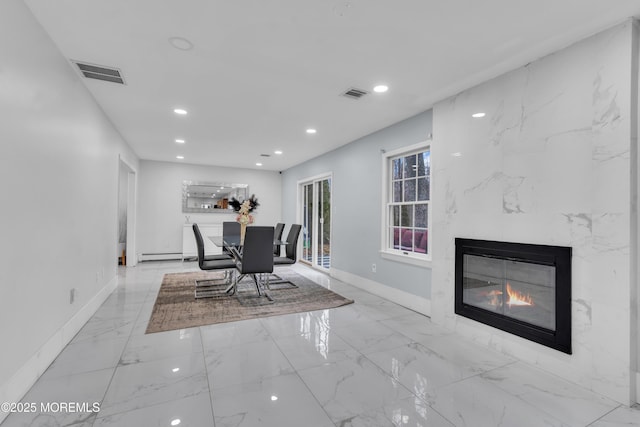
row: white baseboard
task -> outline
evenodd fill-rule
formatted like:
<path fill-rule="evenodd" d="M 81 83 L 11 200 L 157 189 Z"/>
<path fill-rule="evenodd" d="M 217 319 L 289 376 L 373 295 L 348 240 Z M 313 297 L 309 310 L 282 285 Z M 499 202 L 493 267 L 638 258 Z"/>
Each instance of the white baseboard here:
<path fill-rule="evenodd" d="M 144 253 L 139 255 L 138 260 L 139 262 L 148 261 L 154 261 L 175 260 L 179 260 L 183 259 L 183 253 Z M 196 256 L 198 255 L 193 255 Z"/>
<path fill-rule="evenodd" d="M 349 284 L 381 297 L 390 301 L 427 316 L 431 316 L 431 300 L 394 288 L 388 286 L 372 280 L 343 271 L 331 267 L 331 276 Z"/>
<path fill-rule="evenodd" d="M 19 402 L 65 347 L 92 316 L 117 286 L 118 280 L 117 275 L 104 287 L 48 340 L 30 359 L 26 361 L 10 379 L 0 386 L 0 402 Z M 0 411 L 0 424 L 9 414 Z"/>

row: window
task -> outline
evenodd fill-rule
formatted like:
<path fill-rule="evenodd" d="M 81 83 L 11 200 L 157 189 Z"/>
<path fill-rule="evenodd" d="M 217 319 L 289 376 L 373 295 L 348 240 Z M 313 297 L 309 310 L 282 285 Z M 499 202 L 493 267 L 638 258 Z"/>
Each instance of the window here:
<path fill-rule="evenodd" d="M 383 217 L 383 253 L 399 257 L 425 260 L 430 259 L 429 225 L 431 171 L 430 158 L 430 148 L 428 144 L 422 143 L 415 146 L 384 154 L 383 164 L 385 211 Z"/>

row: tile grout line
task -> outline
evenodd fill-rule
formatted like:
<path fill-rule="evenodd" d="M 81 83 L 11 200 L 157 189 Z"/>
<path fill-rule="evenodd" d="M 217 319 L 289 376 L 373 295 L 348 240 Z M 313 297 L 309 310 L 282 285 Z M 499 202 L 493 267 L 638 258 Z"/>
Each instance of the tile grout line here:
<path fill-rule="evenodd" d="M 203 357 L 204 368 L 208 391 L 209 397 L 210 408 L 213 421 L 213 427 L 215 427 L 216 423 L 215 413 L 213 407 L 213 398 L 214 400 L 213 390 L 210 382 L 208 370 L 208 366 L 205 353 L 204 342 L 202 331 L 202 326 L 197 327 L 200 338 Z"/>

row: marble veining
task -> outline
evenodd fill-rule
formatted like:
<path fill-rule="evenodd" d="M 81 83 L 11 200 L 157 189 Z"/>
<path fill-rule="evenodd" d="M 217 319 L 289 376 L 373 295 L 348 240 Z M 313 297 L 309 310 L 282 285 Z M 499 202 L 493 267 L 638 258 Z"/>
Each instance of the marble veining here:
<path fill-rule="evenodd" d="M 493 184 L 496 182 L 501 183 L 506 176 L 501 172 L 494 172 L 489 176 L 483 179 L 477 184 L 470 187 L 464 190 L 464 194 L 467 195 L 474 192 L 480 191 L 484 191 L 488 186 Z"/>
<path fill-rule="evenodd" d="M 474 342 L 445 327 L 432 323 L 430 319 L 303 266 L 294 266 L 296 270 L 355 299 L 351 306 L 146 335 L 141 327 L 132 328 L 126 338 L 102 333 L 98 323 L 113 324 L 114 316 L 101 316 L 90 320 L 97 335 L 70 344 L 22 401 L 27 402 L 77 401 L 100 402 L 99 413 L 11 413 L 1 427 L 71 425 L 85 427 L 158 426 L 185 425 L 227 427 L 269 426 L 362 427 L 541 426 L 607 426 L 640 425 L 640 410 L 624 406 L 552 374 Z M 110 315 L 120 311 L 143 327 L 164 273 L 198 270 L 194 263 L 150 262 L 135 268 L 120 268 L 119 298 L 108 301 Z M 129 292 L 146 294 L 149 298 L 121 298 Z"/>
<path fill-rule="evenodd" d="M 109 415 L 123 412 L 199 394 L 208 389 L 207 381 L 204 366 L 204 359 L 202 354 L 195 353 L 187 356 L 174 357 L 120 366 L 116 369 L 108 391 L 105 395 L 103 405 L 100 412 L 101 415 Z"/>
<path fill-rule="evenodd" d="M 579 299 L 576 299 L 572 300 L 577 311 L 582 312 L 584 312 L 584 314 L 586 318 L 586 323 L 585 321 L 581 322 L 584 324 L 589 323 L 591 323 L 592 319 L 592 312 L 591 307 L 587 301 L 577 298 Z"/>
<path fill-rule="evenodd" d="M 521 191 L 520 187 L 526 182 L 526 178 L 521 176 L 515 176 L 513 177 L 506 177 L 505 182 L 505 186 L 503 198 L 503 212 L 511 214 L 516 213 L 523 213 L 527 210 L 520 199 L 519 195 Z"/>
<path fill-rule="evenodd" d="M 505 100 L 500 100 L 498 106 L 493 111 L 490 117 L 490 136 L 489 143 L 494 146 L 498 146 L 502 144 L 506 135 L 522 130 L 526 119 L 526 114 L 524 105 L 521 106 L 520 114 L 515 116 L 510 120 L 505 114 Z M 509 123 L 505 123 L 505 121 L 509 121 Z"/>
<path fill-rule="evenodd" d="M 553 139 L 566 139 L 567 136 L 572 136 L 588 138 L 591 131 L 592 131 L 592 127 L 579 127 L 581 128 L 563 130 L 558 132 L 552 133 L 544 137 L 544 142 L 545 144 L 554 142 Z"/>
<path fill-rule="evenodd" d="M 590 214 L 584 213 L 561 213 L 566 218 L 568 225 L 576 227 L 584 227 L 589 235 L 592 231 L 592 219 Z"/>
<path fill-rule="evenodd" d="M 455 214 L 457 211 L 457 207 L 456 196 L 451 187 L 449 182 L 447 182 L 446 193 L 446 203 L 445 201 L 446 208 L 446 213 L 449 214 Z"/>
<path fill-rule="evenodd" d="M 617 125 L 621 120 L 621 112 L 616 100 L 618 93 L 614 86 L 610 85 L 603 87 L 603 79 L 599 71 L 593 83 L 593 100 L 594 110 L 593 127 L 597 129 Z"/>
<path fill-rule="evenodd" d="M 434 106 L 432 157 L 434 167 L 432 220 L 437 232 L 433 232 L 432 289 L 432 321 L 478 343 L 489 345 L 621 403 L 629 404 L 634 394 L 635 352 L 630 351 L 639 326 L 628 307 L 633 297 L 632 252 L 636 232 L 631 226 L 634 165 L 632 158 L 633 129 L 638 125 L 630 94 L 638 87 L 630 65 L 636 58 L 631 54 L 637 44 L 634 23 L 630 20 L 463 92 Z M 563 357 L 492 328 L 464 321 L 454 315 L 452 275 L 455 266 L 453 242 L 456 237 L 565 246 L 573 248 L 572 287 L 573 355 Z M 483 118 L 473 119 L 470 114 L 480 110 L 488 114 Z"/>

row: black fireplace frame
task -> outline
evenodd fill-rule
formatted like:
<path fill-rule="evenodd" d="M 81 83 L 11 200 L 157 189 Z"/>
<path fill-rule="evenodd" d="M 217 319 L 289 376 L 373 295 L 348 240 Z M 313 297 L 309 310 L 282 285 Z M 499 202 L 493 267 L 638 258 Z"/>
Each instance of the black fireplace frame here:
<path fill-rule="evenodd" d="M 568 247 L 469 239 L 455 237 L 455 313 L 468 318 L 563 352 L 568 354 L 572 354 L 571 337 L 571 266 L 572 248 Z M 555 296 L 556 323 L 554 331 L 497 313 L 463 303 L 463 259 L 464 254 L 501 259 L 519 261 L 555 267 L 556 279 Z"/>

